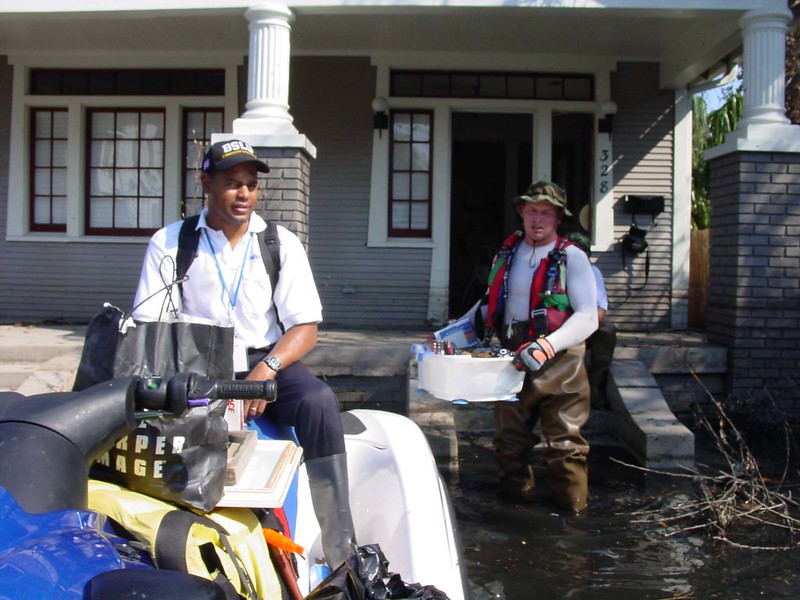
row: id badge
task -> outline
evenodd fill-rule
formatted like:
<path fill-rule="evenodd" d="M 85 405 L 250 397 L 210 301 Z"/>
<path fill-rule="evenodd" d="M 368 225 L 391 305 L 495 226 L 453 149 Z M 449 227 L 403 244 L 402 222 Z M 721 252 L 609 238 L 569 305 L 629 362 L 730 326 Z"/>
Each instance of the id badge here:
<path fill-rule="evenodd" d="M 237 336 L 234 339 L 234 345 L 233 350 L 234 352 L 233 359 L 234 372 L 249 372 L 249 364 L 247 350 L 243 340 Z"/>

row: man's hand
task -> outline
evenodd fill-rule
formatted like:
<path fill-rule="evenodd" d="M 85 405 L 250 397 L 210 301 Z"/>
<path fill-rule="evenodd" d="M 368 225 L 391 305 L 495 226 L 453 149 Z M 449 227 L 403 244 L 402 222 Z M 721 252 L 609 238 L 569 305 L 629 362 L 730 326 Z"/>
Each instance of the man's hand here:
<path fill-rule="evenodd" d="M 266 400 L 242 400 L 242 407 L 244 415 L 246 421 L 259 417 L 263 414 L 267 406 Z M 275 378 L 276 373 L 260 360 L 245 379 L 261 381 Z"/>
<path fill-rule="evenodd" d="M 520 346 L 516 351 L 513 363 L 514 367 L 519 371 L 525 371 L 534 372 L 540 370 L 548 360 L 553 358 L 555 355 L 553 348 L 546 339 L 542 338 L 535 341 L 526 343 Z"/>

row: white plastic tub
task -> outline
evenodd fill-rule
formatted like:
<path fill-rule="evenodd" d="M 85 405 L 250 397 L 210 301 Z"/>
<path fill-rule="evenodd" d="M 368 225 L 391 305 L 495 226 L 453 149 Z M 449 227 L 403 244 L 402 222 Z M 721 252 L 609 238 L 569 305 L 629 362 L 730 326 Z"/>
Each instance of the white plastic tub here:
<path fill-rule="evenodd" d="M 418 354 L 418 387 L 441 400 L 474 402 L 507 400 L 515 397 L 522 388 L 525 374 L 514 369 L 511 357 L 479 358 L 468 355 L 442 355 L 431 353 Z"/>

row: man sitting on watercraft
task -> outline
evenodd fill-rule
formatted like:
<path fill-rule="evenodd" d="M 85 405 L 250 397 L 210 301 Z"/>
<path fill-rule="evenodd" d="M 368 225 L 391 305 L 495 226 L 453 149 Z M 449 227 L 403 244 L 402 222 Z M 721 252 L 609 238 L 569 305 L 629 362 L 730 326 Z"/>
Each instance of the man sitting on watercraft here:
<path fill-rule="evenodd" d="M 304 247 L 298 238 L 284 227 L 277 227 L 280 273 L 273 290 L 259 238 L 269 227 L 255 211 L 259 188 L 258 173 L 267 173 L 269 168 L 244 141 L 230 140 L 211 145 L 203 156 L 201 180 L 208 201 L 192 233 L 199 237 L 186 280 L 165 290 L 163 284 L 174 280 L 182 221 L 173 223 L 156 232 L 149 242 L 136 295 L 134 319 L 146 321 L 160 320 L 164 306 L 177 306 L 180 313 L 234 326 L 234 366 L 238 377 L 254 380 L 274 379 L 277 383 L 277 401 L 269 404 L 263 400 L 243 401 L 243 409 L 247 419 L 268 418 L 293 427 L 303 450 L 315 512 L 321 528 L 323 552 L 330 567 L 335 568 L 347 559 L 355 542 L 349 497 L 346 453 L 338 401 L 330 387 L 315 376 L 299 361 L 316 345 L 318 324 L 322 319 L 321 304 Z"/>

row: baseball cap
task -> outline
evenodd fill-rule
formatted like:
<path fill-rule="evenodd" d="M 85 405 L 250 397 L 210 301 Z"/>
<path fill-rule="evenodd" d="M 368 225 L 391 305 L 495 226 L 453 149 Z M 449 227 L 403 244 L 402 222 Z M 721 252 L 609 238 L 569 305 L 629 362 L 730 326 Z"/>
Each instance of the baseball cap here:
<path fill-rule="evenodd" d="M 255 163 L 258 171 L 267 174 L 270 170 L 266 162 L 258 158 L 253 149 L 250 145 L 240 140 L 233 139 L 214 143 L 205 152 L 202 162 L 202 172 L 209 173 L 216 171 L 225 171 L 237 165 L 250 162 Z"/>
<path fill-rule="evenodd" d="M 526 202 L 531 202 L 546 201 L 561 209 L 566 216 L 572 216 L 566 205 L 566 194 L 562 188 L 554 183 L 546 181 L 537 181 L 529 186 L 524 194 L 516 197 L 513 200 L 514 205 L 518 206 Z"/>

